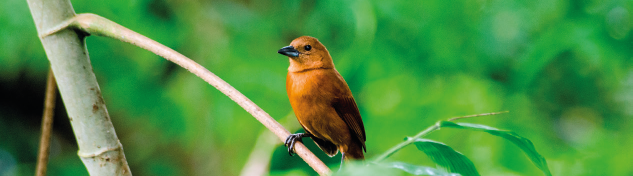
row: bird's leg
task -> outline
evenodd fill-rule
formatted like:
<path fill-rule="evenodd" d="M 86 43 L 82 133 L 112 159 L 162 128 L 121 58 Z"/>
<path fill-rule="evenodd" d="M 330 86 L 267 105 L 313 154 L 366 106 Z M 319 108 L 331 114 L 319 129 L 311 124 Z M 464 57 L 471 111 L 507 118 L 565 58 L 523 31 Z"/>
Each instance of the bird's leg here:
<path fill-rule="evenodd" d="M 285 144 L 286 147 L 288 147 L 288 151 L 291 157 L 292 155 L 293 157 L 294 149 L 294 145 L 296 141 L 302 142 L 302 138 L 305 137 L 313 137 L 311 134 L 307 133 L 295 133 L 297 134 L 292 134 L 288 136 L 284 144 Z"/>
<path fill-rule="evenodd" d="M 345 153 L 343 152 L 341 152 L 342 155 L 341 162 L 339 170 L 339 172 L 342 170 L 345 157 Z"/>

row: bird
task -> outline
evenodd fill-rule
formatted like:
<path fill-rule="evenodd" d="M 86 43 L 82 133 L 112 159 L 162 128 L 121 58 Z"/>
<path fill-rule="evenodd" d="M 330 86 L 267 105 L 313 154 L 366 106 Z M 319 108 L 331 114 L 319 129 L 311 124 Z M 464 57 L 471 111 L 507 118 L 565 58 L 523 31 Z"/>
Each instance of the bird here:
<path fill-rule="evenodd" d="M 335 68 L 332 58 L 325 46 L 316 38 L 308 36 L 302 36 L 293 40 L 289 45 L 280 49 L 277 53 L 288 56 L 290 63 L 286 80 L 286 88 L 289 100 L 294 113 L 305 132 L 292 134 L 287 137 L 284 143 L 288 148 L 288 152 L 292 157 L 295 142 L 302 142 L 301 138 L 310 137 L 321 150 L 331 157 L 335 156 L 339 150 L 342 154 L 341 159 L 341 169 L 344 161 L 353 160 L 364 160 L 366 149 L 366 135 L 362 119 L 353 95 L 347 83 Z"/>

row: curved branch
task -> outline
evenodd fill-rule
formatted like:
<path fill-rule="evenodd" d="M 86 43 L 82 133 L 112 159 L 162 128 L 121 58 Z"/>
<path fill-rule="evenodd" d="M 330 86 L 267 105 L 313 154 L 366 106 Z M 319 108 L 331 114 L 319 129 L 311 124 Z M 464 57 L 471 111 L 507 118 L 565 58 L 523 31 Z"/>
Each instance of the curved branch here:
<path fill-rule="evenodd" d="M 287 130 L 253 102 L 226 82 L 199 64 L 179 53 L 159 43 L 109 20 L 94 14 L 80 14 L 47 32 L 42 33 L 41 37 L 45 37 L 68 27 L 79 29 L 93 35 L 109 37 L 141 47 L 181 66 L 210 84 L 233 100 L 253 116 L 272 132 L 283 142 L 290 134 Z M 299 143 L 295 144 L 295 152 L 318 173 L 321 175 L 326 175 L 331 173 L 330 169 L 302 144 Z"/>

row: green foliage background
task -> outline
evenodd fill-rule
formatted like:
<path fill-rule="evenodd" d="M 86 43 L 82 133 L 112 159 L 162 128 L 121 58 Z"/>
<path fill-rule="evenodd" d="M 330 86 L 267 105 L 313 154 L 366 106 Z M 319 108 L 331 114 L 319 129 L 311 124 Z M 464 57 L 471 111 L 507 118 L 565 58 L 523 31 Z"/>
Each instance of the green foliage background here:
<path fill-rule="evenodd" d="M 456 116 L 508 110 L 509 114 L 463 120 L 513 131 L 531 140 L 539 152 L 546 158 L 553 175 L 633 175 L 631 164 L 633 101 L 633 40 L 631 33 L 633 2 L 618 0 L 546 0 L 524 1 L 481 0 L 465 1 L 316 1 L 312 0 L 210 1 L 184 0 L 83 1 L 71 0 L 77 13 L 95 13 L 171 47 L 198 62 L 228 82 L 277 119 L 296 124 L 285 91 L 287 57 L 275 53 L 278 49 L 289 44 L 292 39 L 304 35 L 316 36 L 330 51 L 336 66 L 354 93 L 366 127 L 368 156 L 373 157 L 437 121 Z M 109 111 L 133 173 L 139 175 L 239 175 L 258 137 L 266 129 L 239 106 L 199 78 L 153 54 L 131 45 L 100 37 L 88 37 L 87 43 L 92 63 Z M 2 0 L 0 7 L 0 175 L 34 175 L 45 81 L 48 64 L 26 2 L 22 0 Z M 542 174 L 517 147 L 508 141 L 480 132 L 445 129 L 426 137 L 445 143 L 471 159 L 481 175 L 538 175 Z M 48 175 L 88 175 L 77 155 L 77 147 L 62 104 L 59 100 Z M 288 156 L 279 145 L 272 155 L 270 175 L 316 175 L 300 158 Z M 435 166 L 432 162 L 413 146 L 409 146 L 389 159 L 420 165 Z M 305 140 L 315 153 L 336 170 L 339 157 L 329 159 L 309 141 Z"/>

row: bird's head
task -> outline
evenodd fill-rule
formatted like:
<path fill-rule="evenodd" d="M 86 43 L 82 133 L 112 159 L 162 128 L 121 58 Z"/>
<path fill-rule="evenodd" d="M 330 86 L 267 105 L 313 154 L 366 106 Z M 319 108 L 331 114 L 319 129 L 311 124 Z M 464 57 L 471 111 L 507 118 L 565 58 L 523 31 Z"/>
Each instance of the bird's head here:
<path fill-rule="evenodd" d="M 297 72 L 306 70 L 310 69 L 327 68 L 334 68 L 334 64 L 328 51 L 324 45 L 319 42 L 317 38 L 306 36 L 302 36 L 292 41 L 290 45 L 282 48 L 277 52 L 281 54 L 289 57 L 290 66 L 288 68 L 290 72 Z"/>

